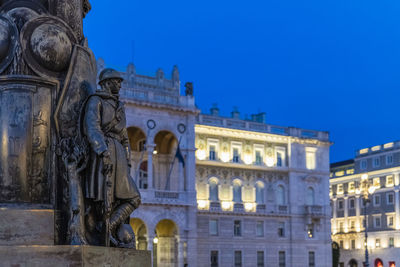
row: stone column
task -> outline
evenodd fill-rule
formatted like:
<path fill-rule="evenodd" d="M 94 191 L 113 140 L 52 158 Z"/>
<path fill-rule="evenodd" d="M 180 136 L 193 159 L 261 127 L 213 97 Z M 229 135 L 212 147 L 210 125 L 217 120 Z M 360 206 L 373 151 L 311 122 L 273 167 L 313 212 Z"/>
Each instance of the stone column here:
<path fill-rule="evenodd" d="M 337 200 L 338 199 L 334 198 L 332 200 L 332 220 L 333 218 L 332 222 L 332 233 L 333 233 L 337 232 L 336 228 L 336 224 L 337 210 Z M 334 228 L 335 230 L 334 232 L 333 230 Z"/>
<path fill-rule="evenodd" d="M 147 170 L 148 182 L 148 189 L 153 189 L 153 154 L 155 146 L 155 144 L 150 144 L 146 145 L 148 156 L 147 160 L 148 166 Z"/>
<path fill-rule="evenodd" d="M 184 267 L 184 243 L 183 245 L 184 241 L 182 239 L 177 236 L 176 239 L 178 243 L 178 267 Z"/>
<path fill-rule="evenodd" d="M 150 251 L 151 255 L 151 262 L 152 262 L 151 266 L 153 266 L 153 244 L 154 236 L 148 236 L 147 241 L 147 250 Z"/>
<path fill-rule="evenodd" d="M 396 186 L 394 192 L 395 190 L 395 225 L 397 230 L 400 230 L 400 206 L 399 190 L 399 186 Z"/>
<path fill-rule="evenodd" d="M 348 196 L 345 196 L 344 199 L 344 231 L 347 233 L 349 229 L 348 228 L 349 224 L 348 226 Z"/>

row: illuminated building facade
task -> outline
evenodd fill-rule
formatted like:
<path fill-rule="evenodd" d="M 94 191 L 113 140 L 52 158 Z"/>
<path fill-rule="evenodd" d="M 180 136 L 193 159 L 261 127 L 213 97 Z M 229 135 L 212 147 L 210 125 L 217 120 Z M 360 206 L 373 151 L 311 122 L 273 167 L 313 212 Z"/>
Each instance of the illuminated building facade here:
<path fill-rule="evenodd" d="M 357 151 L 354 159 L 331 164 L 331 176 L 330 180 L 331 188 L 331 204 L 333 209 L 332 220 L 332 239 L 340 245 L 340 266 L 362 266 L 365 261 L 365 214 L 367 214 L 367 225 L 369 262 L 370 266 L 400 266 L 400 212 L 399 185 L 400 163 L 400 142 L 393 142 L 364 149 Z M 370 202 L 364 206 L 361 184 L 362 177 L 366 177 L 373 188 L 368 195 Z"/>
<path fill-rule="evenodd" d="M 198 239 L 197 246 L 199 266 L 331 266 L 330 210 L 328 193 L 329 183 L 329 138 L 328 133 L 264 124 L 263 114 L 254 115 L 252 121 L 239 120 L 237 111 L 233 111 L 231 118 L 218 117 L 218 110 L 213 108 L 210 115 L 199 115 L 195 126 L 196 140 L 196 184 L 198 209 L 197 218 Z"/>
<path fill-rule="evenodd" d="M 218 109 L 213 107 L 211 115 L 200 114 L 195 104 L 192 90 L 188 87 L 184 96 L 180 95 L 179 70 L 174 66 L 170 79 L 166 78 L 162 70 L 158 70 L 155 77 L 136 74 L 134 65 L 130 63 L 123 75 L 125 79 L 120 93 L 126 107 L 128 131 L 132 153 L 132 176 L 141 190 L 143 205 L 130 216 L 136 237 L 137 248 L 151 250 L 153 254 L 153 265 L 162 267 L 249 266 L 284 266 L 288 267 L 321 266 L 331 266 L 330 210 L 329 201 L 329 133 L 265 124 L 265 114 L 254 115 L 251 120 L 241 120 L 238 111 L 234 111 L 231 118 L 224 118 L 218 115 Z M 104 68 L 104 61 L 98 60 L 99 71 Z M 178 146 L 181 156 L 176 157 Z"/>

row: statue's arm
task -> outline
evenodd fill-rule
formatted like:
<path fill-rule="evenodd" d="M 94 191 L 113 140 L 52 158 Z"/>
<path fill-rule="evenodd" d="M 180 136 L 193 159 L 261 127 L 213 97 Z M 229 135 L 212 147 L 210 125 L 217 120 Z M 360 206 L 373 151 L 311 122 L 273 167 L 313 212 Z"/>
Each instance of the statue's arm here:
<path fill-rule="evenodd" d="M 108 147 L 107 148 L 106 140 L 101 128 L 101 108 L 102 104 L 101 99 L 97 96 L 92 96 L 89 100 L 86 106 L 85 112 L 84 123 L 85 133 L 90 144 L 92 148 L 96 154 L 100 155 L 106 151 Z"/>
<path fill-rule="evenodd" d="M 125 149 L 126 153 L 126 155 L 128 163 L 130 163 L 131 157 L 131 151 L 129 141 L 127 130 L 125 127 L 122 132 L 122 142 L 121 142 Z"/>

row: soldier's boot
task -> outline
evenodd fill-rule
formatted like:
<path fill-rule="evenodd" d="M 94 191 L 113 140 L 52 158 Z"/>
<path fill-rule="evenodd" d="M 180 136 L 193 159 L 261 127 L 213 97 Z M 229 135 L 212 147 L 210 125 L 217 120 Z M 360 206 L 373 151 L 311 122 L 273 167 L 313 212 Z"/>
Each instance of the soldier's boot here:
<path fill-rule="evenodd" d="M 140 202 L 140 198 L 134 198 L 136 199 L 131 199 L 117 207 L 117 208 L 112 214 L 110 220 L 110 233 L 114 233 L 118 226 L 122 223 L 128 218 L 129 218 L 131 213 L 139 206 Z"/>

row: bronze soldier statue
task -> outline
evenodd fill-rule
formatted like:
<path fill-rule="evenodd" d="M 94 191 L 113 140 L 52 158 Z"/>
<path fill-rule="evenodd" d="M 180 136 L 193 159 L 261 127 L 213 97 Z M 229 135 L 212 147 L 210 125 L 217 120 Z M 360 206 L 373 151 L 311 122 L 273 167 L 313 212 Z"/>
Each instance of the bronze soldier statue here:
<path fill-rule="evenodd" d="M 90 160 L 84 186 L 85 198 L 93 212 L 87 215 L 86 226 L 89 233 L 98 230 L 98 222 L 101 221 L 101 232 L 104 237 L 104 245 L 125 246 L 133 240 L 133 231 L 129 224 L 125 224 L 130 215 L 139 205 L 141 201 L 140 194 L 130 174 L 130 149 L 126 126 L 126 117 L 123 103 L 119 99 L 119 93 L 123 79 L 118 72 L 112 69 L 105 69 L 100 73 L 99 80 L 100 90 L 88 97 L 85 107 L 83 121 L 84 134 L 90 145 Z M 101 219 L 97 214 L 102 214 Z"/>

